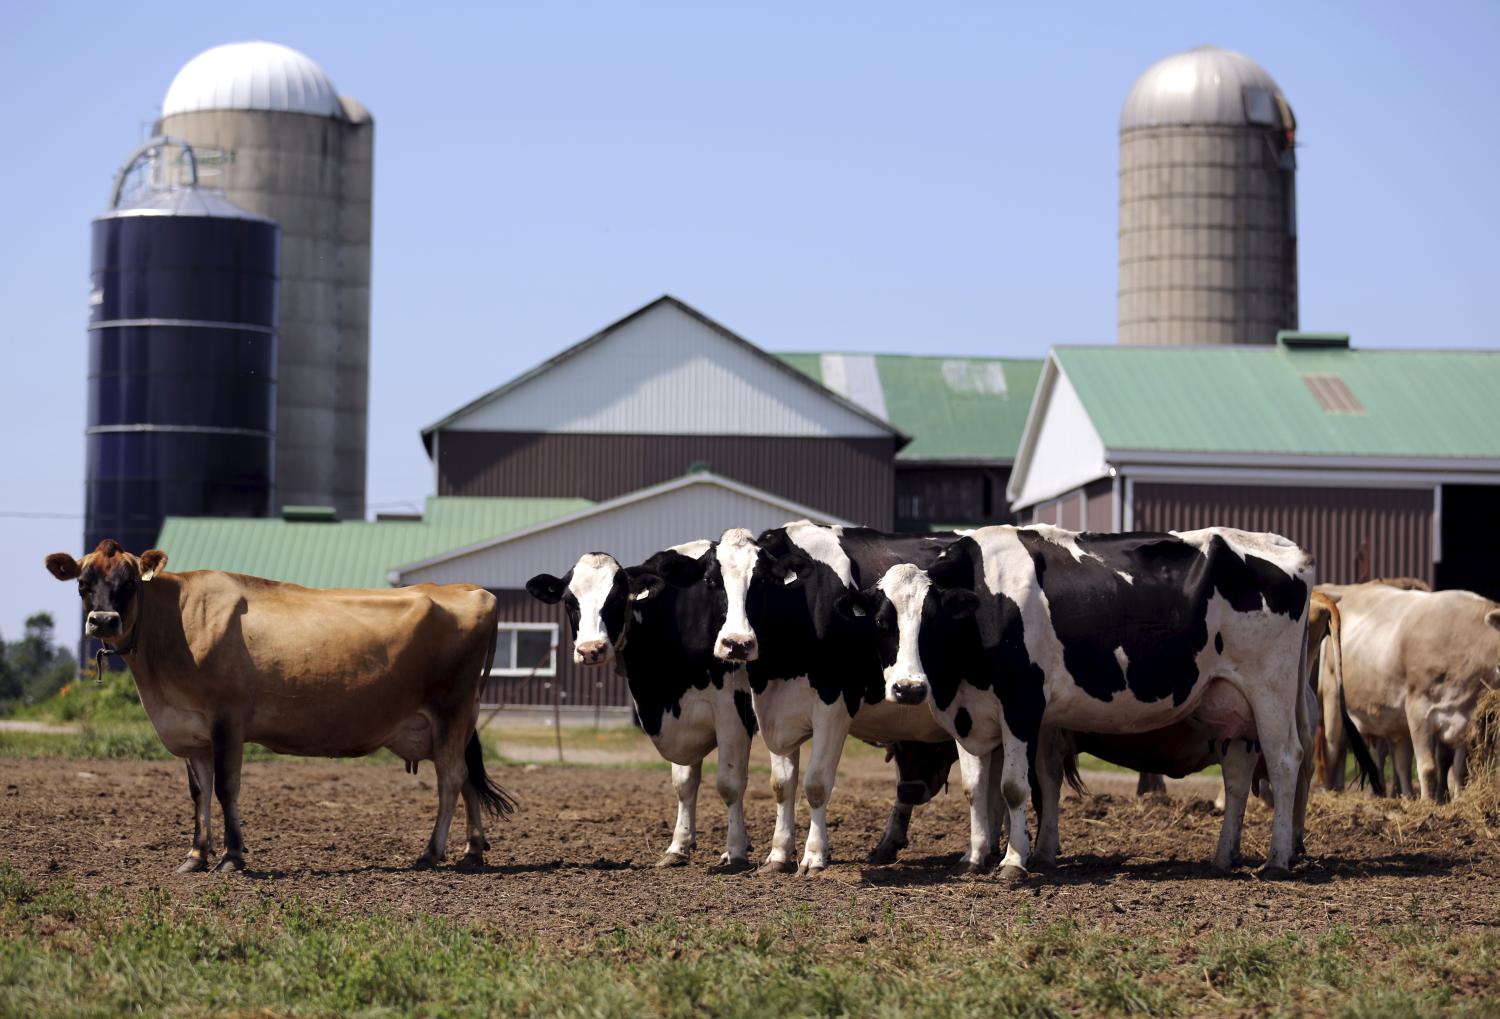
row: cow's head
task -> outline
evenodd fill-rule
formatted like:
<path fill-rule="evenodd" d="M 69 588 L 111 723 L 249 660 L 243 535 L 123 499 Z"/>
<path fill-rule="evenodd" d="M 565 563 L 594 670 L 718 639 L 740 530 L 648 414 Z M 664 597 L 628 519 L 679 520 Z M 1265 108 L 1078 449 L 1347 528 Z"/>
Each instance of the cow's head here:
<path fill-rule="evenodd" d="M 906 806 L 920 806 L 932 800 L 947 784 L 952 765 L 959 758 L 956 742 L 950 740 L 939 743 L 895 742 L 887 748 L 887 760 L 895 760 L 898 769 L 897 802 Z"/>
<path fill-rule="evenodd" d="M 865 617 L 873 620 L 883 671 L 887 701 L 910 705 L 923 703 L 931 693 L 931 685 L 924 663 L 932 646 L 947 639 L 950 624 L 973 616 L 979 598 L 970 590 L 937 586 L 928 572 L 907 563 L 892 566 L 873 588 L 848 592 L 836 602 L 836 611 L 849 620 Z"/>
<path fill-rule="evenodd" d="M 535 576 L 527 584 L 527 592 L 547 605 L 563 602 L 574 640 L 573 654 L 575 663 L 587 666 L 609 663 L 623 644 L 631 617 L 631 600 L 649 598 L 662 588 L 662 579 L 649 571 L 627 571 L 609 554 L 589 553 L 580 557 L 571 570 L 561 578 L 546 574 Z"/>
<path fill-rule="evenodd" d="M 46 569 L 60 581 L 77 580 L 80 595 L 86 610 L 85 635 L 112 646 L 129 643 L 138 623 L 144 584 L 149 582 L 165 569 L 167 554 L 159 550 L 149 550 L 138 557 L 126 552 L 114 539 L 104 539 L 94 551 L 77 560 L 67 553 L 53 553 L 45 558 Z"/>
<path fill-rule="evenodd" d="M 706 566 L 704 579 L 714 593 L 722 596 L 724 619 L 714 642 L 714 654 L 722 663 L 737 665 L 755 661 L 760 657 L 761 645 L 751 617 L 764 618 L 763 608 L 769 597 L 798 586 L 811 575 L 813 565 L 806 557 L 794 552 L 773 557 L 747 529 L 736 528 L 726 531 L 715 547 L 715 554 Z"/>

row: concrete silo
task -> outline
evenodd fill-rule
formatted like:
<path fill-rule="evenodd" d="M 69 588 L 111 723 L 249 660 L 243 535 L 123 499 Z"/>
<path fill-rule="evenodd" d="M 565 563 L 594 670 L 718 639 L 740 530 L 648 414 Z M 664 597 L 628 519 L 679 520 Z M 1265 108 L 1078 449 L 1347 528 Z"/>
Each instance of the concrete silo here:
<path fill-rule="evenodd" d="M 1120 127 L 1120 172 L 1118 338 L 1121 344 L 1273 344 L 1278 330 L 1298 328 L 1294 115 L 1277 84 L 1263 68 L 1239 53 L 1207 46 L 1172 55 L 1151 66 L 1135 83 L 1124 102 Z"/>
<path fill-rule="evenodd" d="M 264 516 L 276 511 L 272 503 L 276 394 L 277 225 L 197 186 L 191 150 L 159 137 L 136 151 L 117 177 L 109 211 L 92 222 L 84 545 L 89 550 L 111 537 L 136 554 L 155 545 L 165 516 Z M 177 178 L 179 166 L 187 170 L 185 182 Z M 126 183 L 144 181 L 127 192 Z"/>
<path fill-rule="evenodd" d="M 360 103 L 338 95 L 325 71 L 305 55 L 275 43 L 247 42 L 214 47 L 193 58 L 175 75 L 163 103 L 158 132 L 182 138 L 200 152 L 205 181 L 223 189 L 229 201 L 281 224 L 281 265 L 276 442 L 276 503 L 334 506 L 345 519 L 363 516 L 365 498 L 368 389 L 373 120 Z"/>

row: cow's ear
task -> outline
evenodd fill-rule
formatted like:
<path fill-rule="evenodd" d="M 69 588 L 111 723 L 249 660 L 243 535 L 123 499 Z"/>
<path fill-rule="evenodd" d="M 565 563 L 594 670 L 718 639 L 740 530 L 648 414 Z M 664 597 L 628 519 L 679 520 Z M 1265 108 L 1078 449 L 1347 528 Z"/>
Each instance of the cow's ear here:
<path fill-rule="evenodd" d="M 944 614 L 953 619 L 963 619 L 973 615 L 977 609 L 979 600 L 974 592 L 964 589 L 944 588 L 939 595 L 939 604 Z"/>
<path fill-rule="evenodd" d="M 660 577 L 677 589 L 688 587 L 702 580 L 712 557 L 709 552 L 697 558 L 680 555 L 673 555 L 665 557 L 658 566 Z"/>
<path fill-rule="evenodd" d="M 1489 611 L 1485 618 L 1486 622 L 1495 630 L 1500 631 L 1500 609 Z"/>
<path fill-rule="evenodd" d="M 561 600 L 566 589 L 565 580 L 549 574 L 540 574 L 527 581 L 526 590 L 535 598 L 547 604 L 556 604 Z"/>
<path fill-rule="evenodd" d="M 815 570 L 815 564 L 809 557 L 797 552 L 790 552 L 773 561 L 770 568 L 772 576 L 787 586 L 794 586 L 811 579 Z"/>
<path fill-rule="evenodd" d="M 1342 592 L 1337 592 L 1326 589 L 1315 589 L 1315 593 L 1322 596 L 1335 605 L 1339 603 L 1342 597 Z"/>
<path fill-rule="evenodd" d="M 834 611 L 844 618 L 851 621 L 870 616 L 875 612 L 874 600 L 869 592 L 856 590 L 843 592 L 834 602 Z"/>
<path fill-rule="evenodd" d="M 58 552 L 45 557 L 45 568 L 57 579 L 63 581 L 74 579 L 80 575 L 81 569 L 76 560 L 70 554 Z"/>
<path fill-rule="evenodd" d="M 628 583 L 631 600 L 635 602 L 647 601 L 656 596 L 664 589 L 665 583 L 660 575 L 644 570 L 638 573 L 630 573 Z"/>
<path fill-rule="evenodd" d="M 164 551 L 154 549 L 144 552 L 139 558 L 141 577 L 142 581 L 150 581 L 165 570 L 168 557 Z"/>

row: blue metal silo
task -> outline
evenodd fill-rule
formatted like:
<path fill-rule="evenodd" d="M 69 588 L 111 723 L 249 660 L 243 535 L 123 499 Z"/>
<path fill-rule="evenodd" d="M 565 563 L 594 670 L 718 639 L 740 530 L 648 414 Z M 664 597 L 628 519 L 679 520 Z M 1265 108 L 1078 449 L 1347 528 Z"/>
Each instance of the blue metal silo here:
<path fill-rule="evenodd" d="M 275 222 L 238 208 L 216 192 L 198 187 L 193 152 L 183 143 L 159 136 L 136 151 L 117 175 L 109 212 L 93 220 L 89 336 L 85 549 L 112 537 L 133 553 L 154 546 L 166 515 L 265 516 L 273 511 L 279 227 Z"/>

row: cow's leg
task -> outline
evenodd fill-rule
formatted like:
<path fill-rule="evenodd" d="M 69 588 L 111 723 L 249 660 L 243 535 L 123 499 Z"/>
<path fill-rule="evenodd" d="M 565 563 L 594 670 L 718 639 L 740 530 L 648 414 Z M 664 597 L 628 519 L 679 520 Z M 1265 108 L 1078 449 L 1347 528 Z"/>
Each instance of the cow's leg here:
<path fill-rule="evenodd" d="M 224 816 L 224 833 L 225 853 L 214 867 L 214 871 L 242 871 L 244 867 L 244 845 L 237 809 L 243 754 L 243 739 L 239 732 L 227 724 L 219 724 L 214 727 L 212 735 L 212 748 L 214 779 L 214 788 Z"/>
<path fill-rule="evenodd" d="M 1303 748 L 1296 716 L 1301 704 L 1300 693 L 1294 692 L 1295 699 L 1291 705 L 1280 704 L 1278 712 L 1262 701 L 1261 709 L 1255 713 L 1261 751 L 1272 791 L 1273 813 L 1272 833 L 1267 858 L 1257 873 L 1264 878 L 1278 878 L 1289 873 L 1296 842 L 1296 817 L 1297 784 L 1302 772 Z"/>
<path fill-rule="evenodd" d="M 1306 684 L 1302 685 L 1303 695 L 1299 698 L 1297 719 L 1299 742 L 1303 749 L 1296 785 L 1293 813 L 1294 844 L 1292 853 L 1299 857 L 1305 853 L 1306 812 L 1315 768 L 1312 751 L 1314 731 L 1318 706 L 1315 693 Z"/>
<path fill-rule="evenodd" d="M 1413 749 L 1410 738 L 1398 736 L 1389 740 L 1392 763 L 1393 781 L 1391 787 L 1393 797 L 1413 798 L 1415 794 L 1412 781 Z"/>
<path fill-rule="evenodd" d="M 439 799 L 437 820 L 427 847 L 414 864 L 414 869 L 428 869 L 442 862 L 446 855 L 449 833 L 456 804 L 469 775 L 464 756 L 468 733 L 473 729 L 449 724 L 440 728 L 434 743 L 434 761 Z"/>
<path fill-rule="evenodd" d="M 1001 862 L 1000 877 L 1012 883 L 1026 876 L 1030 849 L 1025 807 L 1030 788 L 1030 772 L 1038 735 L 1036 726 L 1023 738 L 1013 732 L 1008 721 L 1002 720 L 1003 773 L 998 776 L 1008 812 L 1007 850 Z M 991 769 L 990 782 L 996 778 Z"/>
<path fill-rule="evenodd" d="M 466 813 L 467 843 L 465 855 L 461 858 L 458 868 L 466 870 L 481 870 L 484 865 L 484 852 L 490 847 L 483 828 L 483 812 L 478 793 L 472 782 L 466 779 L 461 790 Z"/>
<path fill-rule="evenodd" d="M 898 797 L 894 802 L 880 841 L 867 857 L 867 862 L 874 864 L 890 864 L 896 861 L 901 850 L 908 845 L 909 824 L 913 806 L 902 802 Z"/>
<path fill-rule="evenodd" d="M 800 745 L 792 747 L 789 755 L 779 755 L 773 752 L 770 756 L 773 796 L 777 805 L 776 821 L 769 854 L 760 869 L 762 874 L 789 873 L 795 871 L 796 803 L 800 757 Z"/>
<path fill-rule="evenodd" d="M 1156 794 L 1165 795 L 1167 791 L 1163 775 L 1141 771 L 1138 776 L 1136 794 L 1138 798 Z"/>
<path fill-rule="evenodd" d="M 696 844 L 696 808 L 702 770 L 702 760 L 689 765 L 673 764 L 671 768 L 673 786 L 678 802 L 677 818 L 671 843 L 657 863 L 656 867 L 671 867 L 685 865 Z"/>
<path fill-rule="evenodd" d="M 1421 798 L 1441 802 L 1445 799 L 1446 791 L 1439 780 L 1438 735 L 1436 727 L 1431 724 L 1426 705 L 1415 698 L 1409 698 L 1407 702 L 1407 717 L 1413 752 L 1415 757 Z"/>
<path fill-rule="evenodd" d="M 717 759 L 716 788 L 726 806 L 727 820 L 726 848 L 718 862 L 718 868 L 736 871 L 748 869 L 750 845 L 744 819 L 744 798 L 747 782 L 751 737 L 738 711 L 728 711 L 718 720 L 717 733 L 718 754 Z"/>
<path fill-rule="evenodd" d="M 1032 867 L 1039 869 L 1050 869 L 1056 866 L 1060 845 L 1058 826 L 1059 820 L 1059 804 L 1066 746 L 1059 733 L 1048 726 L 1039 735 L 1036 764 L 1039 799 L 1037 840 L 1031 857 Z M 1149 777 L 1142 772 L 1141 781 Z"/>
<path fill-rule="evenodd" d="M 1456 797 L 1462 790 L 1467 783 L 1467 768 L 1466 764 L 1467 752 L 1466 743 L 1462 742 L 1452 750 L 1452 759 L 1448 776 L 1448 784 L 1450 797 Z"/>
<path fill-rule="evenodd" d="M 799 874 L 815 875 L 828 866 L 827 807 L 833 791 L 843 748 L 850 729 L 851 717 L 841 697 L 831 705 L 818 704 L 813 713 L 813 732 L 808 768 L 803 780 L 803 792 L 809 807 L 809 828 L 802 859 L 797 870 Z"/>
<path fill-rule="evenodd" d="M 1228 739 L 1220 754 L 1223 783 L 1224 806 L 1220 837 L 1213 865 L 1218 870 L 1226 872 L 1238 864 L 1245 806 L 1249 795 L 1258 756 L 1245 739 Z"/>
<path fill-rule="evenodd" d="M 195 751 L 187 760 L 186 768 L 190 795 L 194 806 L 194 834 L 192 847 L 187 858 L 177 869 L 180 874 L 207 870 L 213 854 L 212 823 L 213 754 L 210 748 L 203 748 Z"/>
<path fill-rule="evenodd" d="M 978 755 L 971 754 L 959 744 L 959 761 L 962 784 L 970 805 L 970 849 L 964 860 L 966 873 L 982 873 L 989 864 L 993 835 L 990 814 L 989 782 L 999 778 L 992 774 L 992 754 Z"/>
<path fill-rule="evenodd" d="M 1001 777 L 1003 773 L 1003 749 L 998 748 L 989 755 L 989 780 L 987 784 L 989 801 L 988 810 L 990 833 L 991 857 L 986 866 L 992 866 L 999 847 L 1006 842 L 1007 830 L 1008 806 Z"/>

